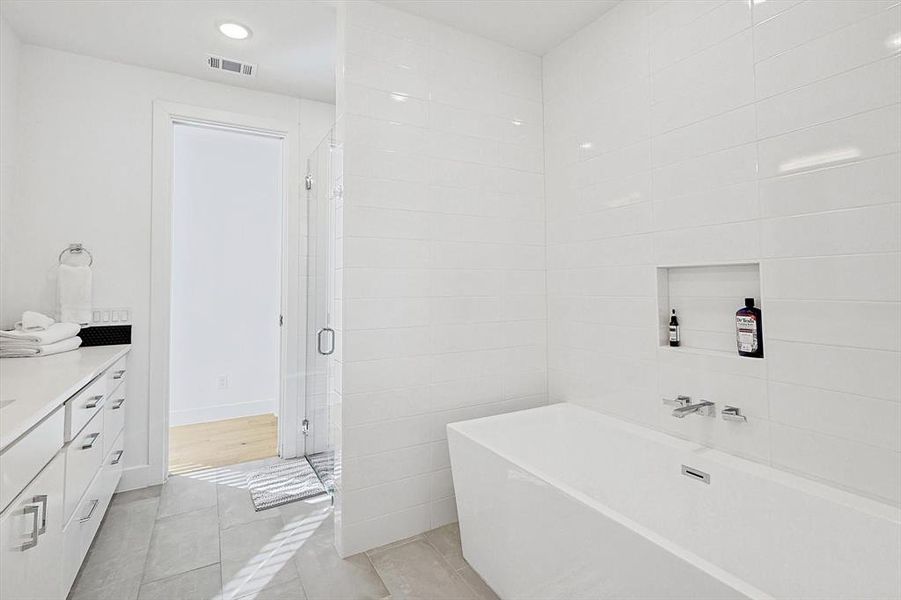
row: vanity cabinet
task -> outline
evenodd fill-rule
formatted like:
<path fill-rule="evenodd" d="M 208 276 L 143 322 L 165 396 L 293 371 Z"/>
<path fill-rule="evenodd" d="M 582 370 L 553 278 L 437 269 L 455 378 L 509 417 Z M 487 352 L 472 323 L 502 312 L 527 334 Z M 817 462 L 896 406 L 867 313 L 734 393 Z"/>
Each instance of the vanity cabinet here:
<path fill-rule="evenodd" d="M 127 399 L 127 346 L 82 349 L 63 355 L 41 359 L 13 359 L 0 361 L 0 377 L 4 378 L 3 401 L 18 412 L 4 412 L 0 418 L 9 418 L 0 427 L 0 550 L 0 600 L 62 600 L 66 598 L 121 478 L 124 462 L 124 428 Z M 59 378 L 57 388 L 64 391 L 58 397 L 49 392 L 42 396 L 31 392 L 42 385 L 27 380 L 38 376 Z M 34 406 L 33 415 L 24 409 Z"/>
<path fill-rule="evenodd" d="M 62 559 L 64 456 L 58 453 L 51 461 L 0 516 L 0 598 L 11 600 L 44 600 L 66 597 L 61 592 L 61 573 L 58 566 Z"/>

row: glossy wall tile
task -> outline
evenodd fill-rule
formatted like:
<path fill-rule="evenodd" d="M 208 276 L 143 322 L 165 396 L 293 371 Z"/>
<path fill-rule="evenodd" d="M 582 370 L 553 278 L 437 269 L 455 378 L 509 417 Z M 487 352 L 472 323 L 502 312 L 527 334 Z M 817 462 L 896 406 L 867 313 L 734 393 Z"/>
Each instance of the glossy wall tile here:
<path fill-rule="evenodd" d="M 546 337 L 544 167 L 541 59 L 375 3 L 352 2 L 339 10 L 339 29 L 346 33 L 338 51 L 343 57 L 345 86 L 338 99 L 345 186 L 340 211 L 343 217 L 340 309 L 345 350 L 341 358 L 342 467 L 338 504 L 339 540 L 345 553 L 354 553 L 457 520 L 444 428 L 447 423 L 546 403 Z"/>
<path fill-rule="evenodd" d="M 901 5 L 880 0 L 622 3 L 543 57 L 548 245 L 549 400 L 575 402 L 896 504 L 901 501 L 897 476 L 899 460 L 901 295 L 901 105 Z M 656 265 L 697 265 L 758 262 L 767 356 L 756 364 L 731 356 L 657 351 L 654 275 Z M 743 406 L 752 424 L 740 437 L 718 420 L 701 425 L 672 419 L 659 400 L 680 393 Z M 687 289 L 669 290 L 687 306 L 684 325 L 716 344 L 718 313 L 738 308 L 724 305 L 701 279 Z M 866 464 L 866 473 L 852 473 L 853 464 Z"/>

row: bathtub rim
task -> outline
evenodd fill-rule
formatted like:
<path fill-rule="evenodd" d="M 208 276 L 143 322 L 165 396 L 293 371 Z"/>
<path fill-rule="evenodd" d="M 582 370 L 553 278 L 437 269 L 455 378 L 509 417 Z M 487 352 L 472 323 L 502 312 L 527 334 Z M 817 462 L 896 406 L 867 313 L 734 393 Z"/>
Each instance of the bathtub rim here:
<path fill-rule="evenodd" d="M 509 416 L 542 411 L 576 411 L 583 416 L 626 431 L 650 441 L 660 443 L 691 454 L 701 460 L 713 462 L 725 468 L 732 468 L 752 476 L 768 479 L 776 483 L 870 515 L 901 526 L 901 506 L 897 506 L 810 478 L 792 471 L 761 463 L 688 440 L 617 417 L 589 409 L 573 403 L 560 402 L 543 406 L 507 413 L 454 422 L 447 425 L 448 431 L 452 430 L 490 449 L 499 456 L 520 467 L 525 467 L 491 443 L 487 443 L 469 430 L 481 423 L 502 419 Z M 558 481 L 553 475 L 544 473 L 541 478 L 562 488 L 572 488 Z M 527 471 L 540 471 L 529 467 Z"/>
<path fill-rule="evenodd" d="M 609 415 L 597 412 L 575 404 L 562 402 L 514 412 L 449 423 L 446 427 L 449 441 L 453 436 L 460 436 L 561 491 L 567 496 L 625 527 L 663 549 L 673 554 L 729 587 L 750 598 L 774 599 L 774 597 L 730 572 L 600 502 L 543 470 L 513 458 L 491 440 L 487 441 L 474 430 L 485 423 L 524 413 L 568 411 L 582 413 L 578 418 L 587 417 L 608 426 L 623 429 L 631 434 L 672 447 L 728 469 L 734 469 L 752 476 L 765 478 L 803 493 L 814 495 L 847 508 L 864 512 L 874 517 L 887 520 L 896 525 L 901 525 L 901 509 L 887 504 L 812 480 L 796 474 L 730 454 Z M 453 470 L 453 455 L 451 451 L 451 467 Z"/>

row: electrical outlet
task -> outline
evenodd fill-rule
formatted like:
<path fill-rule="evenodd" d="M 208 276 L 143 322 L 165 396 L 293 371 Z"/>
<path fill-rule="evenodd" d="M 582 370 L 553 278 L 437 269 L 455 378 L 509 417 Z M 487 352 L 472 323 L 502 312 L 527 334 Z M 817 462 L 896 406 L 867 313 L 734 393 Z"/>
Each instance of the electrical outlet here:
<path fill-rule="evenodd" d="M 220 375 L 217 380 L 217 385 L 219 390 L 225 390 L 229 388 L 228 375 Z"/>

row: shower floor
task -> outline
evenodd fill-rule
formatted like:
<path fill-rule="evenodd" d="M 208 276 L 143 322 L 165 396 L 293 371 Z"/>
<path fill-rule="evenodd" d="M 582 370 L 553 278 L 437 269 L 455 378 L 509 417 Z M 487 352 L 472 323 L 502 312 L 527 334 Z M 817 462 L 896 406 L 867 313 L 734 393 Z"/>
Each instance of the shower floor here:
<path fill-rule="evenodd" d="M 306 457 L 318 477 L 329 493 L 334 492 L 334 454 L 331 450 L 312 454 Z"/>

